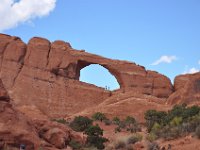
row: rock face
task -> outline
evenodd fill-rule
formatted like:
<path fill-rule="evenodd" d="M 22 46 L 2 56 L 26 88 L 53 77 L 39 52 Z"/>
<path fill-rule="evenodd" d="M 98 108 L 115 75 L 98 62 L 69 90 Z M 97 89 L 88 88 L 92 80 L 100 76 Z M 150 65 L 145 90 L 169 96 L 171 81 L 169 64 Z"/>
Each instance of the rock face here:
<path fill-rule="evenodd" d="M 0 81 L 0 150 L 4 149 L 19 150 L 20 145 L 22 144 L 26 145 L 26 149 L 31 150 L 36 150 L 40 149 L 49 150 L 54 150 L 67 148 L 69 141 L 75 138 L 81 140 L 82 140 L 80 136 L 77 134 L 73 132 L 67 127 L 66 126 L 59 123 L 46 120 L 33 120 L 29 118 L 28 118 L 17 110 L 15 108 L 11 103 L 11 101 L 3 85 L 1 79 Z"/>
<path fill-rule="evenodd" d="M 194 74 L 190 74 L 177 76 L 175 79 L 175 85 L 174 83 L 175 91 L 169 98 L 168 97 L 167 104 L 177 104 L 181 103 L 192 104 L 200 104 L 200 73 L 196 73 Z"/>
<path fill-rule="evenodd" d="M 34 126 L 31 123 L 25 116 L 14 109 L 10 103 L 10 100 L 5 89 L 4 88 L 2 83 L 0 79 L 0 82 L 0 129 L 0 149 L 9 148 L 15 149 L 13 148 L 19 149 L 20 144 L 24 144 L 26 145 L 28 149 L 33 150 L 39 147 L 40 141 L 40 140 L 37 136 Z"/>
<path fill-rule="evenodd" d="M 148 71 L 143 67 L 130 62 L 125 61 L 113 60 L 81 51 L 75 50 L 69 45 L 71 44 L 61 41 L 56 41 L 52 43 L 45 39 L 35 37 L 30 40 L 27 45 L 18 38 L 2 34 L 0 34 L 0 75 L 4 85 L 15 104 L 17 108 L 23 111 L 25 107 L 28 109 L 36 108 L 39 113 L 53 118 L 70 115 L 78 112 L 88 107 L 94 106 L 102 102 L 111 95 L 111 92 L 93 85 L 85 83 L 79 81 L 80 74 L 80 70 L 92 64 L 99 64 L 108 70 L 117 80 L 120 86 L 120 91 L 124 92 L 129 91 L 133 91 L 137 93 L 151 95 L 160 98 L 168 98 L 173 91 L 173 86 L 168 78 L 156 72 Z"/>

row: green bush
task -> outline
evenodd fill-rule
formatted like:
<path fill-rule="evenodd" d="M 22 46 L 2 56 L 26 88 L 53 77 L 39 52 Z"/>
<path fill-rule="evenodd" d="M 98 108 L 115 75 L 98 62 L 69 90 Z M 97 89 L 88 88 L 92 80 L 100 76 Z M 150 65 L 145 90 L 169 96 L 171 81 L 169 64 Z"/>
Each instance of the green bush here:
<path fill-rule="evenodd" d="M 154 124 L 151 130 L 152 132 L 156 132 L 161 129 L 161 127 L 157 122 L 155 123 Z"/>
<path fill-rule="evenodd" d="M 100 112 L 96 112 L 96 113 L 92 115 L 92 119 L 95 120 L 101 121 L 102 123 L 102 121 L 107 119 L 105 115 L 106 114 L 104 114 Z"/>
<path fill-rule="evenodd" d="M 168 116 L 169 120 L 171 120 L 175 117 L 183 117 L 181 118 L 185 121 L 196 115 L 198 115 L 200 111 L 200 107 L 195 105 L 190 107 L 185 107 L 188 105 L 184 104 L 181 104 L 183 105 L 176 105 L 171 109 L 173 110 L 169 111 Z"/>
<path fill-rule="evenodd" d="M 127 116 L 125 120 L 125 123 L 129 126 L 136 123 L 136 119 L 130 116 Z"/>
<path fill-rule="evenodd" d="M 129 131 L 132 133 L 136 133 L 134 132 L 140 131 L 139 125 L 138 124 L 135 118 L 131 117 L 132 116 L 127 116 L 124 122 L 125 122 L 125 124 L 128 132 Z"/>
<path fill-rule="evenodd" d="M 113 124 L 118 125 L 119 125 L 121 121 L 120 120 L 118 117 L 114 117 L 113 120 L 112 118 Z"/>
<path fill-rule="evenodd" d="M 81 143 L 77 142 L 79 141 L 72 140 L 69 142 L 69 146 L 72 148 L 74 149 L 72 150 L 80 150 L 82 147 Z"/>
<path fill-rule="evenodd" d="M 147 127 L 148 132 L 150 132 L 149 139 L 154 139 L 154 135 L 156 138 L 173 139 L 183 136 L 195 131 L 197 127 L 200 123 L 200 107 L 195 105 L 196 106 L 187 107 L 187 105 L 186 104 L 182 104 L 180 105 L 175 105 L 172 109 L 167 112 L 158 111 L 154 110 L 148 110 L 145 114 L 146 125 Z"/>
<path fill-rule="evenodd" d="M 155 141 L 158 137 L 157 136 L 155 133 L 151 132 L 148 136 L 147 134 L 147 140 L 151 142 Z"/>
<path fill-rule="evenodd" d="M 142 135 L 138 134 L 134 134 L 136 135 L 131 136 L 127 139 L 127 143 L 130 144 L 136 144 L 134 143 L 138 142 L 142 140 Z"/>
<path fill-rule="evenodd" d="M 170 122 L 170 125 L 173 126 L 179 126 L 182 122 L 183 121 L 182 117 L 176 117 L 178 116 L 174 117 Z"/>
<path fill-rule="evenodd" d="M 89 126 L 91 126 L 93 121 L 87 117 L 79 116 L 77 117 L 73 118 L 75 119 L 70 123 L 70 126 L 74 131 L 81 132 L 85 131 Z"/>
<path fill-rule="evenodd" d="M 88 135 L 87 138 L 87 145 L 89 146 L 93 146 L 98 148 L 99 149 L 103 149 L 105 148 L 104 143 L 108 141 L 108 139 L 107 139 L 101 136 L 103 136 L 103 130 L 97 125 L 93 126 L 90 126 L 86 129 L 84 133 Z"/>
<path fill-rule="evenodd" d="M 124 121 L 120 121 L 118 125 L 119 128 L 124 129 L 126 128 L 126 123 Z"/>
<path fill-rule="evenodd" d="M 84 133 L 88 135 L 89 136 L 102 136 L 103 134 L 103 129 L 100 128 L 98 124 L 94 125 L 96 126 L 90 126 L 86 129 Z"/>
<path fill-rule="evenodd" d="M 166 127 L 162 130 L 160 132 L 159 136 L 167 140 L 172 140 L 182 136 L 183 134 L 182 129 L 181 131 L 181 126 L 177 126 L 171 127 L 172 126 L 168 126 Z"/>
<path fill-rule="evenodd" d="M 165 125 L 167 121 L 167 113 L 162 111 L 151 110 L 147 110 L 149 111 L 145 112 L 145 116 L 146 124 L 148 132 L 150 132 L 154 124 L 157 123 L 161 125 Z"/>
<path fill-rule="evenodd" d="M 52 121 L 55 121 L 62 124 L 67 124 L 67 121 L 63 118 L 61 119 L 52 119 Z"/>

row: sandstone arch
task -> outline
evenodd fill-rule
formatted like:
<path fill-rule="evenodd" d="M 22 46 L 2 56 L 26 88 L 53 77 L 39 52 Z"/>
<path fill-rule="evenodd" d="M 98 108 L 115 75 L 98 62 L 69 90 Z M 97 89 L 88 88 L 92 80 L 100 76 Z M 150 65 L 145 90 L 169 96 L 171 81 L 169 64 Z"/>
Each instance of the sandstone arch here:
<path fill-rule="evenodd" d="M 99 64 L 94 62 L 88 62 L 79 60 L 77 64 L 77 68 L 76 73 L 77 71 L 77 80 L 81 79 L 80 78 L 80 71 L 88 66 L 95 64 L 97 64 L 101 66 L 110 72 L 110 74 L 114 76 L 118 83 L 121 89 L 121 87 L 124 87 L 123 82 L 123 80 L 119 77 L 121 76 L 117 75 L 116 71 L 108 66 L 103 64 Z"/>
<path fill-rule="evenodd" d="M 26 44 L 19 38 L 6 35 L 0 34 L 0 76 L 5 87 L 16 105 L 21 111 L 32 112 L 42 113 L 50 117 L 61 117 L 79 112 L 90 106 L 90 107 L 95 106 L 101 103 L 111 95 L 110 92 L 96 86 L 80 82 L 79 79 L 81 69 L 91 64 L 98 64 L 109 70 L 111 74 L 115 76 L 120 86 L 119 92 L 125 92 L 130 91 L 139 94 L 145 94 L 161 98 L 168 98 L 173 91 L 173 87 L 170 80 L 165 76 L 153 71 L 147 71 L 144 67 L 131 62 L 126 61 L 114 60 L 88 53 L 82 50 L 76 50 L 71 47 L 70 44 L 63 41 L 59 41 L 51 42 L 43 38 L 34 37 Z"/>
<path fill-rule="evenodd" d="M 82 82 L 90 84 L 95 85 L 98 87 L 100 87 L 106 89 L 110 91 L 113 91 L 120 90 L 120 85 L 117 79 L 116 78 L 108 69 L 101 65 L 97 64 L 90 64 L 80 70 L 80 74 L 79 81 Z"/>

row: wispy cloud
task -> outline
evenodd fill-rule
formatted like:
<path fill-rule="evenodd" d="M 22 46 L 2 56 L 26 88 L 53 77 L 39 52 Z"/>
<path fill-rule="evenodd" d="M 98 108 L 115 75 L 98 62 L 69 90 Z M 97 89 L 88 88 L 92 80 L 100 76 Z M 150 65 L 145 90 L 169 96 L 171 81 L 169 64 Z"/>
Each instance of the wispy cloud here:
<path fill-rule="evenodd" d="M 200 64 L 200 59 L 198 62 L 199 66 Z"/>
<path fill-rule="evenodd" d="M 150 65 L 159 65 L 161 63 L 171 63 L 173 61 L 177 60 L 177 57 L 175 56 L 170 56 L 164 55 L 162 56 L 157 60 Z"/>
<path fill-rule="evenodd" d="M 0 26 L 0 30 L 1 32 L 8 29 L 15 27 L 21 23 L 23 23 L 31 20 L 37 17 L 42 17 L 47 15 L 54 9 L 56 4 L 56 0 L 14 0 L 1 0 L 0 5 Z"/>
<path fill-rule="evenodd" d="M 193 67 L 189 69 L 188 70 L 188 66 L 186 66 L 186 68 L 184 72 L 182 73 L 185 74 L 191 74 L 199 72 L 200 70 L 194 67 Z"/>

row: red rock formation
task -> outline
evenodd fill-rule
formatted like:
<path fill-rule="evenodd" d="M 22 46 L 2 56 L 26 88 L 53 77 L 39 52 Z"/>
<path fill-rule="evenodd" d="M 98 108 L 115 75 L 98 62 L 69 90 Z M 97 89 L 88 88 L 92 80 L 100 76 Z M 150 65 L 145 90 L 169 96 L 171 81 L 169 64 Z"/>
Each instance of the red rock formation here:
<path fill-rule="evenodd" d="M 173 90 L 170 80 L 166 77 L 156 72 L 148 71 L 143 67 L 130 62 L 125 61 L 113 60 L 81 51 L 74 50 L 68 43 L 61 41 L 56 41 L 52 43 L 45 39 L 41 38 L 32 38 L 26 46 L 19 38 L 13 37 L 6 35 L 0 34 L 0 52 L 1 70 L 0 75 L 5 86 L 18 109 L 22 111 L 35 108 L 37 113 L 53 117 L 57 117 L 70 115 L 101 103 L 110 96 L 110 92 L 90 84 L 87 84 L 79 81 L 80 70 L 91 64 L 98 64 L 109 70 L 111 74 L 115 76 L 120 85 L 120 90 L 124 92 L 128 91 L 132 91 L 136 93 L 151 95 L 160 98 L 168 98 Z"/>
<path fill-rule="evenodd" d="M 200 104 L 200 73 L 196 73 L 194 74 L 190 74 L 177 76 L 175 79 L 174 88 L 175 86 L 175 91 L 169 98 L 168 97 L 167 104 L 177 104 L 181 103 L 192 104 Z"/>
<path fill-rule="evenodd" d="M 80 136 L 74 132 L 73 132 L 68 128 L 66 126 L 59 123 L 46 120 L 33 120 L 29 118 L 28 118 L 17 110 L 15 108 L 11 103 L 11 101 L 0 79 L 0 150 L 5 149 L 7 149 L 18 150 L 21 144 L 22 144 L 26 145 L 26 149 L 29 150 L 37 150 L 41 148 L 45 150 L 49 150 L 50 148 L 54 150 L 66 148 L 70 140 L 76 138 L 80 141 L 82 140 Z"/>
<path fill-rule="evenodd" d="M 25 144 L 27 147 L 27 149 L 33 150 L 39 147 L 40 143 L 40 139 L 38 138 L 34 127 L 31 123 L 25 116 L 14 109 L 10 103 L 10 101 L 9 97 L 6 92 L 0 79 L 0 149 L 7 148 L 17 148 L 19 149 L 20 144 Z"/>

